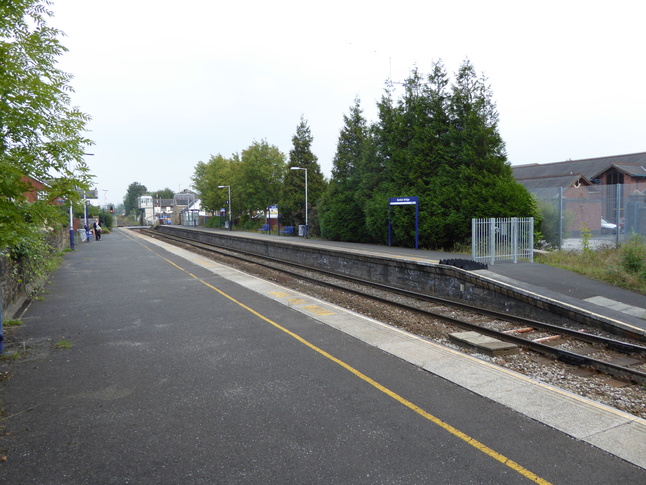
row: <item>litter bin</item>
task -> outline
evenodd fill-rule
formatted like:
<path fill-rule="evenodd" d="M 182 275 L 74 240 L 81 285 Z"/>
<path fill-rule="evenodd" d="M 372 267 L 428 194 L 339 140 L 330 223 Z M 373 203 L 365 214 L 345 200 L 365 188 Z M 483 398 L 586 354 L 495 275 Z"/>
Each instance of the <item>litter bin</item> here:
<path fill-rule="evenodd" d="M 298 228 L 298 236 L 304 237 L 306 234 L 306 226 L 304 225 L 299 225 Z"/>

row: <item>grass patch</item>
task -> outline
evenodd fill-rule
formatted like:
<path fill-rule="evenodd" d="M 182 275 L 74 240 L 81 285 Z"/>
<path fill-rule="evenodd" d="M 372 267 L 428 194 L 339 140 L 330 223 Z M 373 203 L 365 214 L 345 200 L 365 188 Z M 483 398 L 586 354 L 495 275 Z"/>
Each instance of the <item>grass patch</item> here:
<path fill-rule="evenodd" d="M 2 354 L 0 354 L 0 360 L 3 361 L 15 361 L 20 359 L 20 358 L 25 354 L 17 351 L 10 351 Z"/>
<path fill-rule="evenodd" d="M 2 323 L 4 327 L 17 326 L 18 326 L 22 325 L 22 321 L 18 319 L 7 319 L 9 320 L 4 320 Z"/>
<path fill-rule="evenodd" d="M 623 244 L 618 249 L 612 248 L 607 248 L 596 250 L 570 251 L 556 251 L 545 254 L 540 254 L 535 257 L 536 262 L 557 267 L 583 275 L 590 278 L 646 295 L 646 242 L 639 236 L 633 236 L 630 240 Z"/>
<path fill-rule="evenodd" d="M 55 344 L 55 348 L 60 349 L 70 349 L 73 345 L 74 344 L 70 341 L 65 339 L 62 339 Z"/>

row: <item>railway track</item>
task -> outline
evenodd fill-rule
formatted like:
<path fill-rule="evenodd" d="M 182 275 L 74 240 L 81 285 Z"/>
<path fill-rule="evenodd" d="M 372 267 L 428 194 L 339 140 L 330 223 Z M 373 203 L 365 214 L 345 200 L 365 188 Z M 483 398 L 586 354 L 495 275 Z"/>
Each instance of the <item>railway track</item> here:
<path fill-rule="evenodd" d="M 514 344 L 521 348 L 564 363 L 592 370 L 634 383 L 646 384 L 646 347 L 642 343 L 620 340 L 581 329 L 571 328 L 488 310 L 468 304 L 392 287 L 339 274 L 332 271 L 324 271 L 285 261 L 222 248 L 150 230 L 142 230 L 149 236 L 189 247 L 244 264 L 263 268 L 267 271 L 278 272 L 282 281 L 287 276 L 321 287 L 353 294 L 361 298 L 368 298 L 379 304 L 392 306 L 407 312 L 413 312 L 432 321 L 440 321 L 454 328 L 472 331 L 502 341 Z M 250 267 L 245 267 L 245 271 L 254 272 Z"/>

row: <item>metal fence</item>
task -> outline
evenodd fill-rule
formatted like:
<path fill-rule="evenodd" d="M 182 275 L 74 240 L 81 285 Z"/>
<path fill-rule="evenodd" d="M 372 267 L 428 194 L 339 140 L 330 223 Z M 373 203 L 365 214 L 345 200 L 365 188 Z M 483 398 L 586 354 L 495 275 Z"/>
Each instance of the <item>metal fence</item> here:
<path fill-rule="evenodd" d="M 534 217 L 527 218 L 502 218 L 472 219 L 472 260 L 493 265 L 496 261 L 512 261 L 516 264 L 519 259 L 533 262 L 533 249 Z"/>
<path fill-rule="evenodd" d="M 533 190 L 543 217 L 541 224 L 542 239 L 545 244 L 564 249 L 576 249 L 588 245 L 591 249 L 604 246 L 617 246 L 634 235 L 646 236 L 646 191 L 640 191 L 633 183 L 612 185 L 574 186 L 566 188 L 542 188 Z"/>

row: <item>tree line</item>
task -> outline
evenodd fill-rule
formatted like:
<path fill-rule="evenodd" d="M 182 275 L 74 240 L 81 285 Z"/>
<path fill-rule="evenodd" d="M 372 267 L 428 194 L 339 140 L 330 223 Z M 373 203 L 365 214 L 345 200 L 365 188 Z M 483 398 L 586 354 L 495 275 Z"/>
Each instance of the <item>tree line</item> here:
<path fill-rule="evenodd" d="M 43 227 L 61 228 L 66 224 L 66 208 L 80 199 L 77 189 L 88 190 L 91 179 L 88 167 L 84 160 L 85 152 L 92 142 L 84 136 L 90 117 L 71 104 L 71 76 L 57 68 L 57 58 L 67 50 L 59 41 L 60 31 L 47 25 L 47 20 L 52 14 L 47 8 L 48 2 L 37 0 L 13 0 L 0 3 L 0 255 L 8 249 L 8 254 L 38 254 L 42 252 Z M 38 191 L 37 201 L 30 201 L 26 194 L 34 192 L 34 187 L 28 178 L 44 184 Z"/>
<path fill-rule="evenodd" d="M 192 180 L 205 209 L 217 214 L 229 202 L 237 225 L 253 229 L 268 206 L 277 204 L 284 225 L 304 225 L 306 211 L 309 216 L 310 234 L 335 240 L 386 243 L 390 221 L 394 244 L 411 246 L 414 236 L 412 207 L 389 207 L 390 197 L 417 196 L 420 204 L 420 245 L 430 248 L 450 248 L 469 240 L 471 217 L 538 216 L 532 196 L 514 180 L 498 128 L 498 113 L 485 76 L 478 76 L 472 64 L 465 60 L 451 79 L 440 61 L 426 75 L 415 69 L 401 85 L 388 82 L 377 106 L 377 119 L 370 124 L 365 118 L 358 98 L 350 108 L 339 135 L 330 181 L 326 180 L 312 151 L 313 135 L 305 119 L 301 117 L 288 155 L 264 140 L 253 142 L 249 147 L 227 158 L 219 154 L 196 164 Z M 87 190 L 92 179 L 83 156 L 92 142 L 84 136 L 89 117 L 70 104 L 71 76 L 56 67 L 57 58 L 66 50 L 57 39 L 62 33 L 48 26 L 47 0 L 18 0 L 0 3 L 0 155 L 0 248 L 14 248 L 39 242 L 42 227 L 65 227 L 66 211 L 58 205 L 78 202 L 78 188 Z M 26 174 L 47 183 L 35 203 L 29 203 L 24 195 L 30 188 L 23 178 Z M 124 207 L 132 209 L 143 185 L 129 188 Z M 308 207 L 305 211 L 305 173 L 293 168 L 307 169 Z M 231 201 L 227 191 L 218 186 L 231 188 Z"/>
<path fill-rule="evenodd" d="M 198 162 L 192 178 L 193 186 L 199 194 L 203 208 L 214 213 L 219 213 L 220 209 L 231 207 L 235 219 L 240 226 L 251 229 L 263 223 L 266 212 L 270 206 L 277 205 L 283 226 L 305 224 L 305 176 L 302 170 L 290 170 L 291 166 L 307 169 L 308 213 L 310 226 L 318 227 L 316 220 L 317 201 L 321 199 L 327 189 L 327 182 L 321 171 L 319 163 L 311 148 L 313 138 L 306 120 L 302 116 L 292 140 L 292 148 L 287 156 L 276 147 L 265 140 L 255 141 L 239 154 L 235 154 L 227 158 L 221 155 L 211 156 L 208 162 Z M 227 200 L 231 190 L 231 201 Z M 227 189 L 219 189 L 221 185 Z"/>
<path fill-rule="evenodd" d="M 310 234 L 334 240 L 383 244 L 387 242 L 389 220 L 392 230 L 392 241 L 394 245 L 411 246 L 415 236 L 414 209 L 410 206 L 388 206 L 392 197 L 417 197 L 419 206 L 419 240 L 422 247 L 451 249 L 470 240 L 471 218 L 538 216 L 536 204 L 529 192 L 515 181 L 498 128 L 499 118 L 490 86 L 483 75 L 478 76 L 472 63 L 466 59 L 460 66 L 452 81 L 441 61 L 435 62 L 429 75 L 414 69 L 401 86 L 387 81 L 383 96 L 377 104 L 378 118 L 373 124 L 366 121 L 358 97 L 343 118 L 344 124 L 339 135 L 330 181 L 326 180 L 311 149 L 313 137 L 303 116 L 292 139 L 293 146 L 287 157 L 276 147 L 263 140 L 228 158 L 219 154 L 197 164 L 192 179 L 204 208 L 216 213 L 227 204 L 228 192 L 218 186 L 230 186 L 234 218 L 241 224 L 253 229 L 253 215 L 264 213 L 268 206 L 278 203 L 283 225 L 305 224 L 304 179 L 302 171 L 289 169 L 296 167 L 308 169 L 308 203 Z"/>

